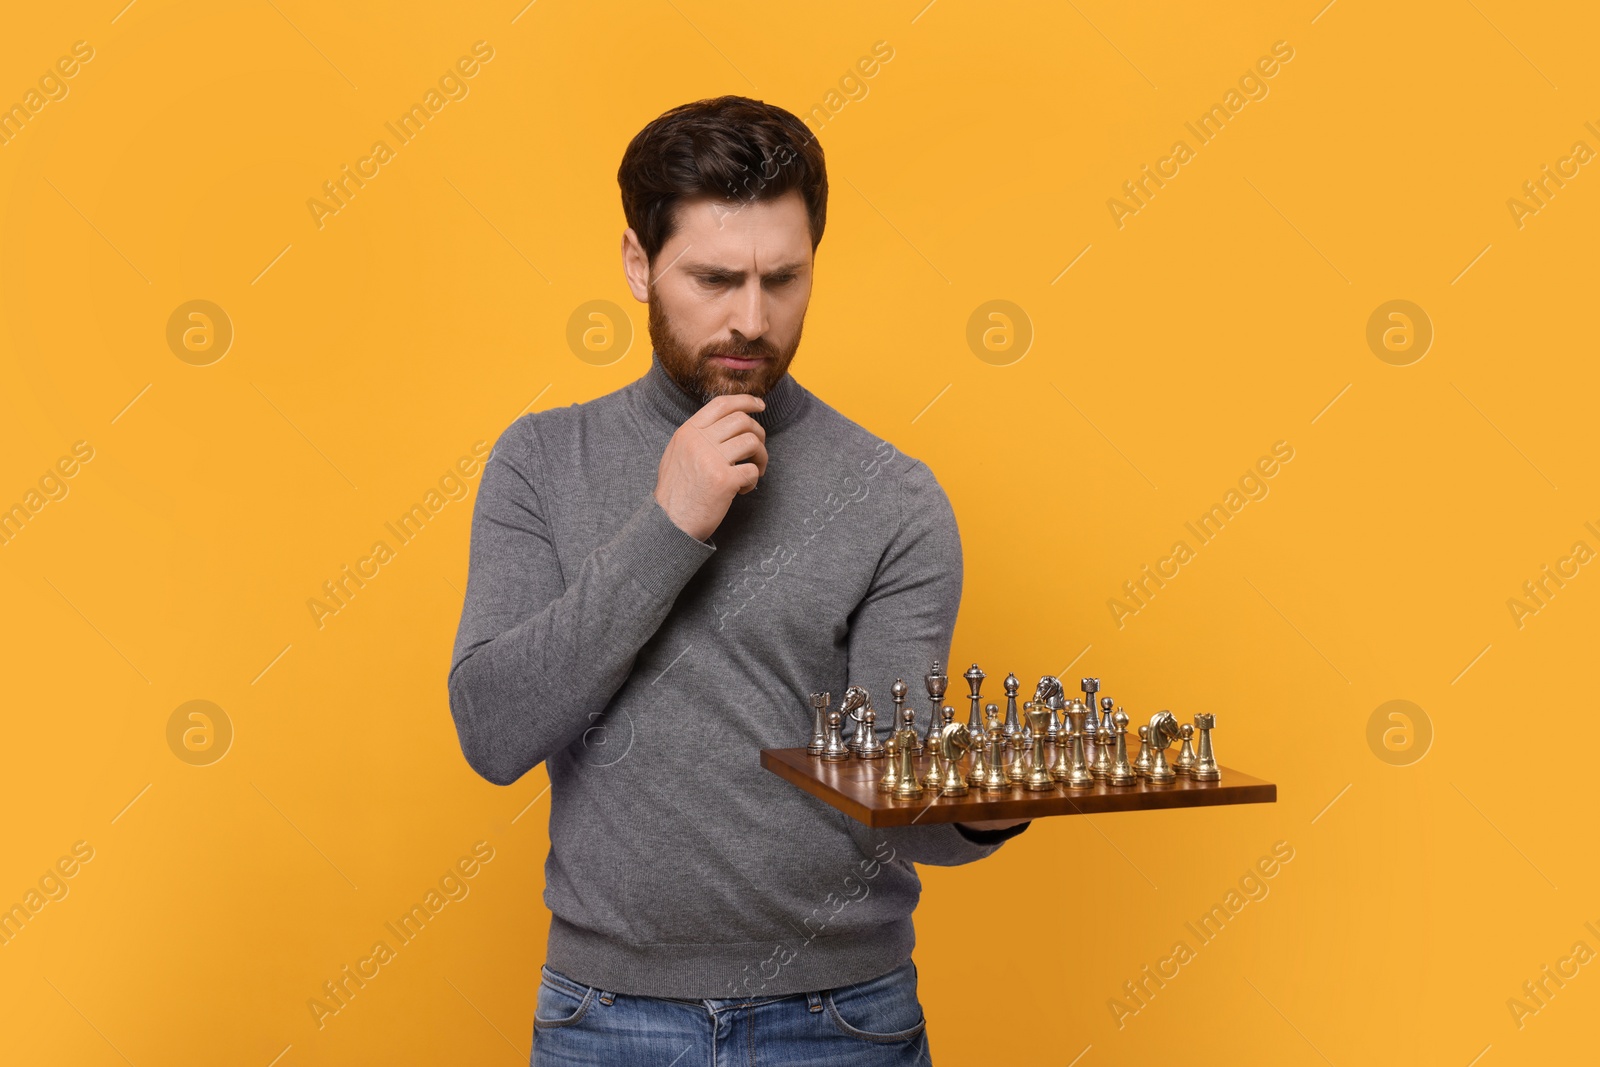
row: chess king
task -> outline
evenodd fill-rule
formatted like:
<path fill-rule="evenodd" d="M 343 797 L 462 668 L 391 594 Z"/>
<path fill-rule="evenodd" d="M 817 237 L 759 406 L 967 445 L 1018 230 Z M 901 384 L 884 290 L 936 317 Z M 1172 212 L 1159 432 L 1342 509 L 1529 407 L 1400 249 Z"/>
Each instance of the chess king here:
<path fill-rule="evenodd" d="M 813 690 L 886 685 L 913 665 L 947 661 L 962 587 L 962 546 L 950 501 L 931 469 L 813 395 L 791 373 L 818 269 L 829 191 L 821 143 L 794 114 L 754 100 L 727 96 L 678 106 L 649 122 L 628 144 L 617 172 L 626 227 L 620 242 L 623 278 L 646 309 L 651 352 L 642 376 L 602 397 L 520 415 L 496 440 L 474 505 L 466 594 L 448 675 L 449 705 L 467 763 L 488 781 L 509 786 L 542 762 L 549 773 L 548 944 L 532 1022 L 535 1063 L 710 1062 L 736 1044 L 768 1062 L 930 1063 L 911 953 L 920 883 L 912 864 L 959 865 L 985 858 L 1028 825 L 1015 820 L 873 829 L 835 814 L 759 766 L 758 749 L 812 743 L 837 750 L 840 710 L 806 702 Z M 619 308 L 583 306 L 573 319 L 571 344 L 582 359 L 627 328 Z M 833 349 L 817 357 L 845 365 L 866 353 Z M 901 766 L 922 738 L 902 727 Z M 735 1007 L 729 1014 L 684 1008 L 683 1000 Z"/>

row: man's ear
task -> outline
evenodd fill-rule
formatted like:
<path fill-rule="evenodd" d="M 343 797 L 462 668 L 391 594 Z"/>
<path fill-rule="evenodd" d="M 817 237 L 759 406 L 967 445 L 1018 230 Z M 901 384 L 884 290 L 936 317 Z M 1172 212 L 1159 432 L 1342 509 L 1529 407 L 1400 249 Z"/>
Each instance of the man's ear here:
<path fill-rule="evenodd" d="M 635 299 L 641 302 L 648 302 L 649 294 L 649 261 L 634 230 L 630 228 L 623 233 L 621 249 L 623 265 L 626 280 Z"/>

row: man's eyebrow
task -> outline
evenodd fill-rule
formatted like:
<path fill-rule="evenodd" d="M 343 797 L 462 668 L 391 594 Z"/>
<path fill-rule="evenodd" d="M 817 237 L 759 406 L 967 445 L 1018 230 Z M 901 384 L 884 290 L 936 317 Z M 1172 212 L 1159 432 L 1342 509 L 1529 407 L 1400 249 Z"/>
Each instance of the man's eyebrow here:
<path fill-rule="evenodd" d="M 704 263 L 686 263 L 679 268 L 694 275 L 723 277 L 743 280 L 749 273 L 746 269 L 727 267 Z M 803 260 L 778 265 L 763 273 L 762 277 L 797 274 L 808 266 Z"/>

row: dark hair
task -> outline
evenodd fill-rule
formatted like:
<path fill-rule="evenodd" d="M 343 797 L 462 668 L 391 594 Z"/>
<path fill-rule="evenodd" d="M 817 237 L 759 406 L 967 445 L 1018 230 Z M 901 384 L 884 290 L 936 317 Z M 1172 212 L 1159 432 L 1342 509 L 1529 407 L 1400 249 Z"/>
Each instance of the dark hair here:
<path fill-rule="evenodd" d="M 737 202 L 766 201 L 798 189 L 807 207 L 813 250 L 819 245 L 824 229 L 828 188 L 823 151 L 814 134 L 793 114 L 776 106 L 740 96 L 723 96 L 674 107 L 645 126 L 630 142 L 617 173 L 626 221 L 636 233 L 648 258 L 653 261 L 675 229 L 675 211 L 680 201 L 703 197 Z"/>

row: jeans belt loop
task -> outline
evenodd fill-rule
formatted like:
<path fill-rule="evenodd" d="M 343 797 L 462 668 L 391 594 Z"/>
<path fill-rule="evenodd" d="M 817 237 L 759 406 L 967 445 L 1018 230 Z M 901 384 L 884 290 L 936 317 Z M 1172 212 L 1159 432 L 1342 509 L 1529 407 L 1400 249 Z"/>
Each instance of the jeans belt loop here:
<path fill-rule="evenodd" d="M 822 994 L 816 991 L 806 992 L 809 1011 L 813 1013 L 817 1013 L 823 1010 Z"/>
<path fill-rule="evenodd" d="M 599 996 L 600 1003 L 610 1006 L 614 1003 L 616 994 L 612 992 L 601 990 Z"/>

